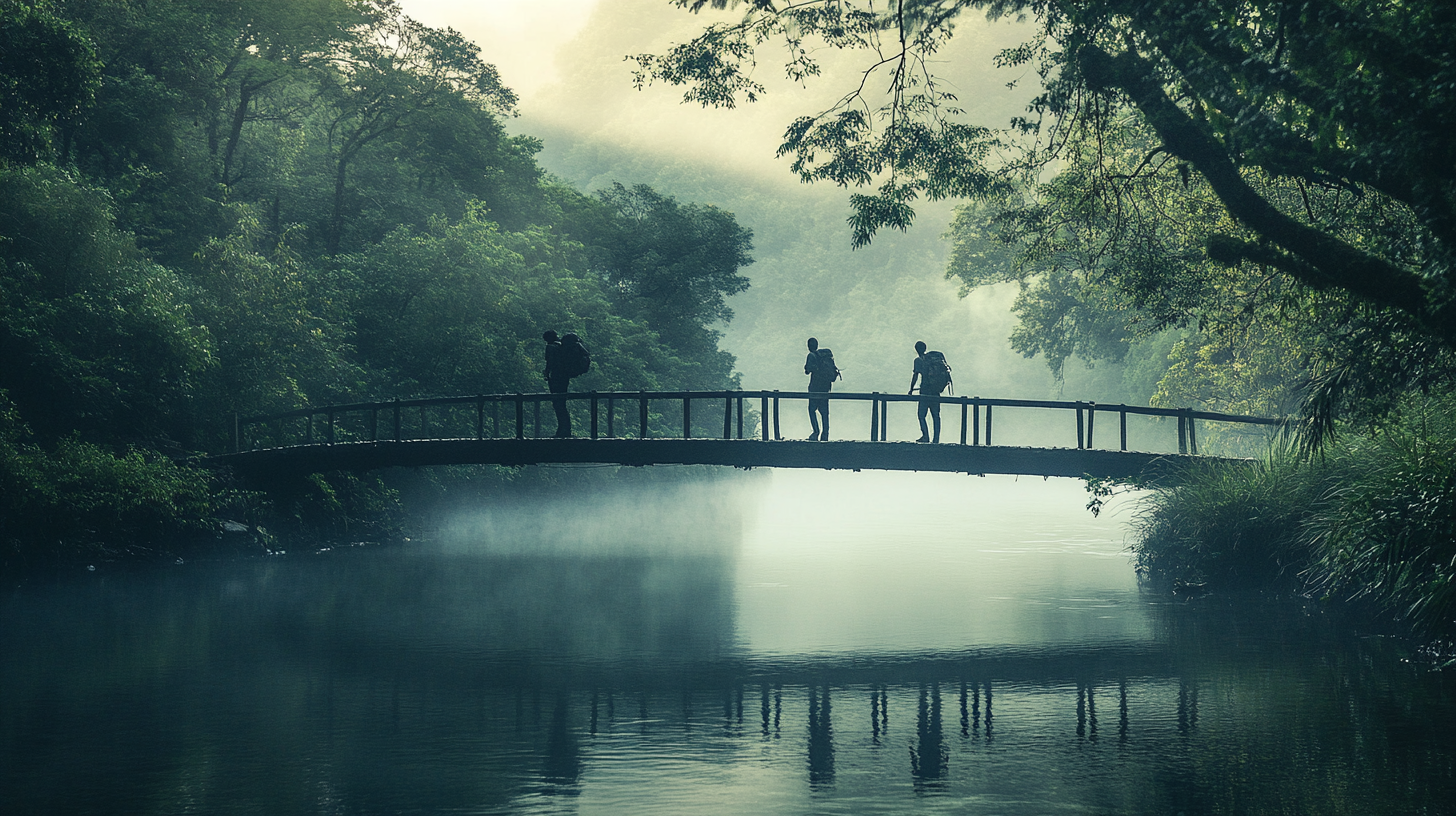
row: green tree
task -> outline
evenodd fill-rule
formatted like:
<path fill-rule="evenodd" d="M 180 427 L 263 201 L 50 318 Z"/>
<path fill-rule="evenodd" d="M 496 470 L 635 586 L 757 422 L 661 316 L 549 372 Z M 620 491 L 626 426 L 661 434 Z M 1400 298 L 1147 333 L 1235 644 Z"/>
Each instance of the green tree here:
<path fill-rule="evenodd" d="M 576 385 L 600 390 L 708 387 L 727 387 L 733 358 L 715 349 L 690 353 L 664 341 L 650 322 L 622 314 L 614 306 L 608 285 L 589 268 L 587 248 L 542 226 L 507 232 L 489 220 L 483 207 L 474 206 L 456 223 L 437 218 L 422 232 L 404 226 L 370 249 L 338 257 L 339 291 L 350 293 L 360 363 L 378 374 L 381 394 L 539 391 L 544 387 L 541 333 L 546 328 L 578 332 L 593 351 L 594 370 Z"/>
<path fill-rule="evenodd" d="M 670 345 L 694 353 L 716 348 L 717 337 L 709 328 L 733 318 L 727 297 L 747 290 L 750 281 L 739 270 L 751 263 L 752 232 L 738 225 L 733 214 L 710 205 L 683 204 L 644 185 L 626 186 L 616 183 L 596 194 L 606 209 L 587 239 L 594 246 L 596 263 L 617 304 L 629 314 L 639 315 Z"/>
<path fill-rule="evenodd" d="M 195 293 L 183 279 L 139 253 L 133 238 L 115 228 L 109 197 L 62 171 L 43 167 L 0 169 L 0 351 L 7 363 L 0 371 L 0 382 L 23 417 L 43 438 L 54 439 L 78 429 L 92 438 L 137 441 L 177 437 L 197 376 L 214 362 L 209 332 L 194 323 L 189 302 Z"/>
<path fill-rule="evenodd" d="M 209 98 L 208 150 L 218 161 L 217 178 L 224 187 L 231 187 L 239 180 L 237 167 L 238 153 L 245 125 L 260 118 L 278 115 L 277 105 L 265 106 L 259 98 L 282 83 L 303 81 L 305 72 L 322 64 L 355 29 L 366 24 L 369 6 L 340 0 L 252 0 L 239 6 L 237 15 L 231 19 L 234 29 L 230 51 L 221 62 L 216 80 L 217 88 Z"/>
<path fill-rule="evenodd" d="M 403 14 L 395 0 L 378 0 L 371 22 L 332 57 L 332 70 L 324 75 L 323 91 L 333 107 L 326 133 L 333 152 L 333 203 L 326 244 L 330 255 L 338 251 L 342 238 L 348 171 L 362 151 L 376 141 L 405 127 L 424 112 L 458 98 L 490 112 L 513 113 L 517 96 L 501 82 L 496 68 L 479 59 L 476 47 L 451 29 L 437 30 L 422 25 Z"/>
<path fill-rule="evenodd" d="M 24 3 L 19 0 L 0 0 L 0 159 L 31 160 L 49 152 L 52 131 L 57 123 L 74 121 L 91 102 L 95 94 L 100 67 L 92 44 L 67 21 L 57 16 L 51 2 Z"/>
<path fill-rule="evenodd" d="M 345 398 L 361 391 L 368 375 L 351 364 L 346 339 L 349 315 L 338 306 L 339 297 L 325 277 L 306 266 L 285 239 L 265 249 L 269 243 L 258 219 L 248 208 L 238 208 L 237 224 L 230 234 L 209 240 L 198 253 L 194 313 L 213 339 L 215 363 L 199 382 L 199 423 L 218 435 L 218 418 L 286 410 L 312 402 Z"/>

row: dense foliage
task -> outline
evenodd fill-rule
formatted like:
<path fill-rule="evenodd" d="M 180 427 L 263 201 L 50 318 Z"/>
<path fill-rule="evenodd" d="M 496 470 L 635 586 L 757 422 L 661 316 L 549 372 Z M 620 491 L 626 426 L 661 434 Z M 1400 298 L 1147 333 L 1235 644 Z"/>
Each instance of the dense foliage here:
<path fill-rule="evenodd" d="M 718 349 L 718 326 L 732 317 L 724 298 L 744 289 L 752 235 L 722 209 L 679 202 L 642 185 L 589 196 L 548 178 L 534 160 L 541 142 L 506 132 L 517 98 L 471 44 L 454 31 L 430 29 L 406 17 L 393 0 L 40 0 L 0 0 L 0 351 L 7 363 L 0 371 L 0 477 L 7 487 L 0 537 L 12 555 L 145 533 L 185 520 L 201 525 L 236 498 L 206 473 L 174 462 L 227 444 L 232 418 L 322 402 L 420 395 L 542 390 L 541 330 L 580 333 L 598 360 L 586 388 L 720 388 L 734 385 L 733 358 Z M 389 493 L 374 482 L 340 478 L 296 486 L 275 504 L 295 516 L 315 507 L 377 506 Z"/>
<path fill-rule="evenodd" d="M 1215 464 L 1196 471 L 1186 483 L 1156 490 L 1139 513 L 1135 551 L 1140 570 L 1151 577 L 1183 587 L 1214 590 L 1277 585 L 1328 601 L 1354 601 L 1413 624 L 1428 633 L 1450 637 L 1456 608 L 1456 453 L 1456 432 L 1450 400 L 1412 400 L 1402 421 L 1370 436 L 1347 435 L 1333 442 L 1321 457 L 1307 461 L 1288 448 L 1279 448 L 1254 466 Z"/>

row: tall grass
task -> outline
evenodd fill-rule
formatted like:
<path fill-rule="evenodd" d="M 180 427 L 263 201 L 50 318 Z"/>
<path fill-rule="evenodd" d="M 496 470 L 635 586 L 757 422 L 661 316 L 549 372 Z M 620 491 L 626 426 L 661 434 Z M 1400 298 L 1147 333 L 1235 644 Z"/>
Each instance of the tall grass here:
<path fill-rule="evenodd" d="M 1183 586 L 1250 587 L 1281 583 L 1297 585 L 1309 559 L 1301 531 L 1312 507 L 1328 489 L 1328 476 L 1320 470 L 1303 466 L 1288 444 L 1280 443 L 1255 464 L 1212 463 L 1193 468 L 1179 484 L 1154 490 L 1134 517 L 1135 563 L 1140 574 L 1157 582 L 1170 583 L 1175 590 Z"/>
<path fill-rule="evenodd" d="M 1448 635 L 1456 631 L 1452 618 L 1456 613 L 1456 399 L 1445 397 L 1410 401 L 1389 425 L 1365 435 L 1347 435 L 1333 442 L 1322 455 L 1302 459 L 1286 441 L 1277 444 L 1254 466 L 1219 464 L 1198 468 L 1181 484 L 1154 491 L 1134 519 L 1134 553 L 1140 574 L 1175 587 L 1199 584 L 1210 588 L 1279 587 L 1335 601 L 1365 603 L 1426 633 Z"/>
<path fill-rule="evenodd" d="M 1317 504 L 1304 525 L 1302 538 L 1313 557 L 1305 577 L 1311 589 L 1327 597 L 1373 603 L 1377 608 L 1428 631 L 1454 631 L 1452 616 L 1456 611 L 1456 424 L 1452 421 L 1451 403 L 1445 401 L 1376 436 L 1349 440 L 1340 446 L 1339 457 L 1358 464 L 1356 475 L 1333 489 Z"/>

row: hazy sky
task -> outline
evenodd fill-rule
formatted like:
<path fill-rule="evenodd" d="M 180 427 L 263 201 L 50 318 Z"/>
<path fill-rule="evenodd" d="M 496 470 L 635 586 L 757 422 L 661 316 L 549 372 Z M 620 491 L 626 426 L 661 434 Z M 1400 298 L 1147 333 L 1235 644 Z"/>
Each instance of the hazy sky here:
<path fill-rule="evenodd" d="M 733 110 L 709 110 L 681 103 L 682 89 L 656 86 L 640 91 L 633 88 L 628 54 L 657 53 L 687 39 L 713 19 L 735 19 L 737 12 L 705 12 L 696 16 L 671 6 L 670 0 L 402 0 L 406 13 L 431 26 L 455 28 L 481 47 L 483 59 L 497 65 L 506 83 L 520 95 L 522 116 L 513 129 L 530 134 L 534 123 L 673 158 L 691 157 L 725 167 L 778 177 L 793 184 L 786 161 L 773 158 L 785 127 L 795 116 L 825 109 L 856 79 L 854 65 L 863 55 L 820 51 L 826 74 L 805 89 L 786 81 L 773 51 L 763 53 L 755 78 L 770 87 L 762 101 Z M 1026 91 L 1010 92 L 1003 85 L 1017 75 L 993 69 L 989 59 L 996 50 L 1018 42 L 1024 30 L 1013 24 L 970 20 L 961 26 L 940 67 L 961 93 L 963 105 L 977 123 L 1000 126 L 1023 108 Z"/>

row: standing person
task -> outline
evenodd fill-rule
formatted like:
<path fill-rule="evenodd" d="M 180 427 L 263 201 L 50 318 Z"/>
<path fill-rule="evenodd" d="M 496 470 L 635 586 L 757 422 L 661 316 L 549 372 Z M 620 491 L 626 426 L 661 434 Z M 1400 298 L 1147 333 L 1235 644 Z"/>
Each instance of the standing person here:
<path fill-rule="evenodd" d="M 569 389 L 570 378 L 562 352 L 563 347 L 556 330 L 546 330 L 542 336 L 546 344 L 545 351 L 545 367 L 543 375 L 547 382 L 549 392 L 553 394 L 565 394 Z M 571 421 L 565 397 L 553 397 L 552 401 L 556 416 L 557 424 L 555 436 L 559 438 L 569 437 L 571 433 Z"/>
<path fill-rule="evenodd" d="M 810 376 L 808 392 L 830 392 L 833 383 L 840 375 L 831 350 L 827 348 L 820 348 L 816 338 L 810 337 L 807 342 L 808 350 L 804 370 L 805 374 Z M 807 438 L 812 441 L 829 441 L 829 402 L 828 398 L 816 399 L 811 398 L 808 402 L 808 412 L 813 433 Z M 819 419 L 822 415 L 822 429 Z"/>
<path fill-rule="evenodd" d="M 919 379 L 921 396 L 918 405 L 917 414 L 922 433 L 917 442 L 932 442 L 926 418 L 928 412 L 932 417 L 934 434 L 933 442 L 938 444 L 941 430 L 940 394 L 951 383 L 950 368 L 940 351 L 928 351 L 924 341 L 918 341 L 913 345 L 918 356 L 914 362 L 909 394 L 913 394 Z"/>

